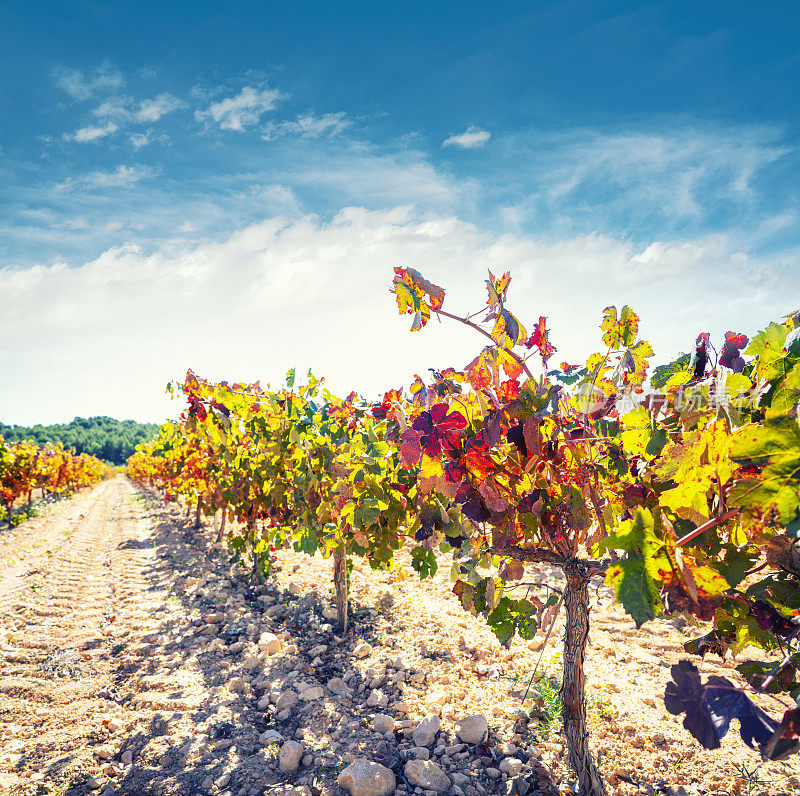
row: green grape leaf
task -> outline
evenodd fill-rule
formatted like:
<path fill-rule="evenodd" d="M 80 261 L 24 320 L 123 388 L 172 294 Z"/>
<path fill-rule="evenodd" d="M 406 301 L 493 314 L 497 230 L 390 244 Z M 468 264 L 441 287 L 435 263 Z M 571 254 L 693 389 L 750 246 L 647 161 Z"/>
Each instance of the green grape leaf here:
<path fill-rule="evenodd" d="M 420 580 L 431 577 L 437 573 L 438 565 L 433 551 L 426 550 L 422 547 L 415 547 L 411 553 L 411 558 L 412 568 L 419 574 Z"/>
<path fill-rule="evenodd" d="M 514 600 L 503 596 L 487 617 L 487 623 L 501 644 L 508 645 L 516 632 L 525 640 L 530 640 L 535 636 L 537 628 L 536 617 L 536 607 L 530 602 L 526 600 Z"/>
<path fill-rule="evenodd" d="M 656 389 L 662 389 L 666 386 L 670 379 L 678 374 L 686 374 L 690 379 L 692 374 L 689 365 L 691 358 L 689 354 L 683 354 L 672 362 L 665 365 L 660 365 L 654 369 L 650 379 L 650 385 Z"/>
<path fill-rule="evenodd" d="M 644 557 L 632 553 L 628 558 L 610 567 L 606 575 L 606 584 L 613 588 L 617 600 L 634 620 L 637 628 L 656 617 L 663 607 L 659 594 L 659 583 L 650 576 Z"/>
<path fill-rule="evenodd" d="M 781 523 L 789 524 L 796 518 L 800 509 L 800 428 L 796 420 L 786 417 L 766 420 L 763 426 L 749 425 L 736 432 L 732 439 L 731 457 L 743 467 L 754 466 L 760 468 L 760 473 L 754 477 L 743 478 L 735 483 L 732 490 L 732 499 L 735 504 L 750 510 L 766 511 L 773 509 L 778 513 Z"/>

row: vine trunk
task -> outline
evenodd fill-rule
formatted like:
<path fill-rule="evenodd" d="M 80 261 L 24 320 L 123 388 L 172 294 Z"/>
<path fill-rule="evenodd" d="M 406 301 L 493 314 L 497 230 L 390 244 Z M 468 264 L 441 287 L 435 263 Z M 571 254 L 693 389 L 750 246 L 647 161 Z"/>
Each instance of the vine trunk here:
<path fill-rule="evenodd" d="M 338 621 L 342 632 L 346 632 L 348 624 L 348 588 L 347 579 L 346 548 L 343 547 L 333 552 L 334 574 L 334 580 L 336 595 Z"/>
<path fill-rule="evenodd" d="M 598 769 L 589 749 L 586 711 L 584 662 L 589 630 L 589 609 L 588 586 L 591 576 L 584 562 L 578 559 L 571 559 L 562 566 L 567 580 L 564 599 L 566 621 L 564 638 L 562 698 L 564 731 L 566 736 L 569 763 L 578 778 L 579 796 L 608 796 Z"/>

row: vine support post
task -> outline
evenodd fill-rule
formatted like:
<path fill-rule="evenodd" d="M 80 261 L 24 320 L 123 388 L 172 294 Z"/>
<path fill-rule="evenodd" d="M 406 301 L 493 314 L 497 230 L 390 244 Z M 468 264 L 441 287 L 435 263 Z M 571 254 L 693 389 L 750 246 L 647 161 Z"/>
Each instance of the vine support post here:
<path fill-rule="evenodd" d="M 347 571 L 347 560 L 346 547 L 343 543 L 342 547 L 338 548 L 333 552 L 334 574 L 334 582 L 336 594 L 337 612 L 339 626 L 343 633 L 346 633 L 348 625 L 348 594 Z"/>
<path fill-rule="evenodd" d="M 589 629 L 589 603 L 588 586 L 592 575 L 600 573 L 581 559 L 571 558 L 562 565 L 567 584 L 564 593 L 565 617 L 565 628 L 563 654 L 563 683 L 562 687 L 563 721 L 567 744 L 569 764 L 577 776 L 579 796 L 607 796 L 607 792 L 596 764 L 588 747 L 588 733 L 586 709 L 584 661 Z"/>

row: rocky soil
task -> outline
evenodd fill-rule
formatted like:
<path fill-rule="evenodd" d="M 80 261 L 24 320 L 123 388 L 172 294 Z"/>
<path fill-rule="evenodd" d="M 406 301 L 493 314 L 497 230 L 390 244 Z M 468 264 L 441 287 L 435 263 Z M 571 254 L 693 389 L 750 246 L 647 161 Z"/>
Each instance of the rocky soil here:
<path fill-rule="evenodd" d="M 558 621 L 548 643 L 515 641 L 508 651 L 499 645 L 480 620 L 464 613 L 450 591 L 445 562 L 434 580 L 420 583 L 403 553 L 393 573 L 376 573 L 357 560 L 352 577 L 353 623 L 347 636 L 338 635 L 331 603 L 331 562 L 290 552 L 277 556 L 275 578 L 265 586 L 254 586 L 223 550 L 210 543 L 210 530 L 189 530 L 176 506 L 165 506 L 120 478 L 70 500 L 56 512 L 0 534 L 0 793 L 5 794 L 84 794 L 193 794 L 308 796 L 464 796 L 566 794 L 572 789 L 555 711 L 560 634 Z M 682 643 L 701 632 L 679 620 L 651 622 L 638 632 L 600 587 L 595 593 L 587 668 L 592 742 L 611 791 L 618 794 L 800 794 L 800 768 L 796 760 L 761 765 L 733 728 L 718 751 L 702 750 L 664 709 L 662 699 L 671 664 L 683 656 Z M 524 580 L 539 597 L 560 586 L 559 573 L 542 566 L 530 569 Z M 702 670 L 737 678 L 729 666 L 708 660 Z M 783 706 L 770 699 L 762 707 L 779 716 Z"/>

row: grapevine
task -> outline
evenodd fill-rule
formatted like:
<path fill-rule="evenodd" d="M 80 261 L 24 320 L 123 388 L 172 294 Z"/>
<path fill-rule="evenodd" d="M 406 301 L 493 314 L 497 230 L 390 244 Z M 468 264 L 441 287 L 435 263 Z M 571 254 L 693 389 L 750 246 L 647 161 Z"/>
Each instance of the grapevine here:
<path fill-rule="evenodd" d="M 394 553 L 407 543 L 420 578 L 436 573 L 437 552 L 451 555 L 452 588 L 466 610 L 482 615 L 503 645 L 517 635 L 528 640 L 553 617 L 557 601 L 514 596 L 529 563 L 546 562 L 564 572 L 563 720 L 569 755 L 582 794 L 605 794 L 605 787 L 587 742 L 584 659 L 589 626 L 589 583 L 601 577 L 638 627 L 662 614 L 688 614 L 711 624 L 709 634 L 686 645 L 688 655 L 728 654 L 756 647 L 776 654 L 770 663 L 748 659 L 737 665 L 743 683 L 702 675 L 689 658 L 675 665 L 664 703 L 705 747 L 716 748 L 735 717 L 743 740 L 768 759 L 780 759 L 797 750 L 800 712 L 784 698 L 799 695 L 800 558 L 794 542 L 800 527 L 800 316 L 791 315 L 752 338 L 730 331 L 716 350 L 707 332 L 697 335 L 692 352 L 651 370 L 652 346 L 639 335 L 640 318 L 630 306 L 604 308 L 599 326 L 602 345 L 581 364 L 551 364 L 556 352 L 545 315 L 527 329 L 507 305 L 511 275 L 488 276 L 486 305 L 478 313 L 460 314 L 444 309 L 446 292 L 411 268 L 396 268 L 392 288 L 400 313 L 412 315 L 412 331 L 423 330 L 434 316 L 472 328 L 488 343 L 466 367 L 437 369 L 427 381 L 417 375 L 409 390 L 390 389 L 372 406 L 355 394 L 336 397 L 313 374 L 300 384 L 292 370 L 280 390 L 242 383 L 210 384 L 190 371 L 178 387 L 189 404 L 178 422 L 165 425 L 155 440 L 140 447 L 128 463 L 129 475 L 163 489 L 167 499 L 180 495 L 200 511 L 230 519 L 228 545 L 261 582 L 268 575 L 270 551 L 288 548 L 333 558 L 339 625 L 347 630 L 347 558 L 363 555 L 374 568 L 391 568 Z M 781 702 L 782 717 L 774 718 L 752 702 L 747 690 L 765 692 Z"/>

